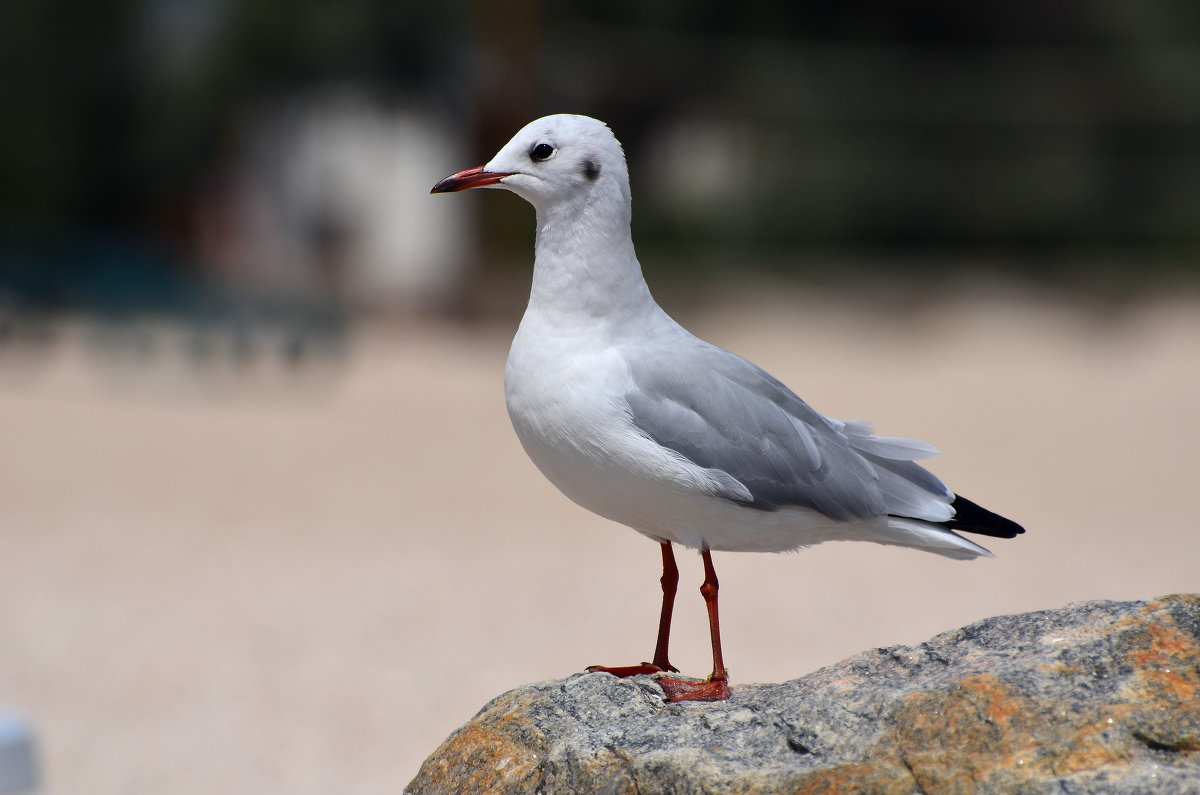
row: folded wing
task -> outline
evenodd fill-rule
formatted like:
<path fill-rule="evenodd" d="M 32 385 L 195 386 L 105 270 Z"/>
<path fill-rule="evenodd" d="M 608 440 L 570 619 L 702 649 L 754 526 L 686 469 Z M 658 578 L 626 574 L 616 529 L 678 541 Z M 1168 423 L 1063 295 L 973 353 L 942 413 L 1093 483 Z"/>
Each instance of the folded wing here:
<path fill-rule="evenodd" d="M 645 356 L 634 357 L 631 372 L 635 386 L 626 396 L 633 423 L 651 439 L 713 474 L 713 483 L 722 484 L 729 478 L 744 488 L 717 485 L 720 496 L 766 511 L 791 506 L 810 508 L 838 521 L 866 520 L 891 515 L 939 523 L 953 518 L 952 493 L 934 476 L 914 462 L 938 453 L 923 441 L 874 436 L 870 423 L 837 421 L 823 417 L 771 375 L 746 360 L 702 342 L 684 355 L 667 361 Z"/>

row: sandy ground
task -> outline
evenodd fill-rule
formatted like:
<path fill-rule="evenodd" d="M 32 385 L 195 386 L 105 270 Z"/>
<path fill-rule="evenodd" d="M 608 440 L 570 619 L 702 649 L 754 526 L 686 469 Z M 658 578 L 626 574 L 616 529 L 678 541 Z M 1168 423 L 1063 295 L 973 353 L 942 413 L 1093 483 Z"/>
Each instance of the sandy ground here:
<path fill-rule="evenodd" d="M 525 459 L 504 415 L 501 381 L 510 324 L 471 329 L 433 322 L 362 332 L 339 367 L 310 370 L 296 381 L 254 368 L 242 378 L 165 364 L 104 368 L 88 355 L 77 327 L 39 363 L 0 361 L 0 708 L 26 714 L 37 727 L 48 793 L 396 793 L 443 738 L 492 697 L 521 683 L 565 676 L 591 663 L 628 664 L 650 656 L 657 613 L 658 551 L 642 536 L 584 513 L 557 494 Z M 923 437 L 945 451 L 931 466 L 957 490 L 1026 524 L 1026 537 L 989 544 L 999 558 L 962 564 L 913 551 L 838 543 L 788 555 L 718 555 L 726 655 L 735 683 L 791 679 L 865 648 L 913 642 L 978 618 L 1096 598 L 1138 598 L 1200 589 L 1200 533 L 1195 512 L 1200 425 L 1200 305 L 1160 300 L 1123 313 L 1098 315 L 1048 303 L 997 300 L 882 319 L 835 302 L 763 290 L 736 307 L 684 317 L 695 331 L 766 366 L 826 414 L 876 420 L 882 433 Z M 689 673 L 705 675 L 709 664 L 696 555 L 684 553 L 673 659 Z"/>

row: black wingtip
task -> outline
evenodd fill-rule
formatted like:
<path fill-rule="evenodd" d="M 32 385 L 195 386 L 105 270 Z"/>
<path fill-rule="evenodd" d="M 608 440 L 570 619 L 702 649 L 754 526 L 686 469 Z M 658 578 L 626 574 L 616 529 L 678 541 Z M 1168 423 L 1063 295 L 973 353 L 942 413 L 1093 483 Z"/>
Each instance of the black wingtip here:
<path fill-rule="evenodd" d="M 949 529 L 999 538 L 1013 538 L 1025 532 L 1024 528 L 1015 522 L 986 509 L 960 495 L 956 495 L 951 505 L 956 511 L 956 517 L 941 524 Z"/>

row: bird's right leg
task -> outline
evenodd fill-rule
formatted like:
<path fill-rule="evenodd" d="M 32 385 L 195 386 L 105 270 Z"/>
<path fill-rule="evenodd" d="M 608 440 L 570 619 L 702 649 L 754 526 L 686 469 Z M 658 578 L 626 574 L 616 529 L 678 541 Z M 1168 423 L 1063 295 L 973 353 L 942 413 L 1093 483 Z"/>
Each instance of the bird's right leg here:
<path fill-rule="evenodd" d="M 600 666 L 588 666 L 587 672 L 607 672 L 619 677 L 626 677 L 647 674 L 679 671 L 669 661 L 668 649 L 674 602 L 678 584 L 679 574 L 670 541 L 661 543 L 663 567 L 663 573 L 660 579 L 663 595 L 659 627 L 654 656 L 652 662 L 639 665 L 614 667 Z"/>
<path fill-rule="evenodd" d="M 718 595 L 719 585 L 709 550 L 704 548 L 701 552 L 705 571 L 705 578 L 700 590 L 708 613 L 713 656 L 713 672 L 706 681 L 698 682 L 667 677 L 660 677 L 656 680 L 664 692 L 668 701 L 721 701 L 729 699 L 728 674 L 723 662 L 718 615 Z"/>

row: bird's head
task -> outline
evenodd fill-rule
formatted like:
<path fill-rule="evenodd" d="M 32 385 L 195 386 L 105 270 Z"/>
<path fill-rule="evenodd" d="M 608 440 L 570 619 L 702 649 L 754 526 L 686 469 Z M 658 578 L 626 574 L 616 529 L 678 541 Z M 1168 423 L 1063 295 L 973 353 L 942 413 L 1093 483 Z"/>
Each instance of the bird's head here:
<path fill-rule="evenodd" d="M 438 182 L 430 193 L 445 193 L 480 187 L 503 188 L 514 192 L 538 208 L 555 203 L 589 203 L 596 195 L 613 194 L 629 202 L 628 175 L 624 155 L 619 142 L 604 123 L 586 116 L 561 114 L 540 118 L 523 127 L 486 165 L 456 173 Z"/>

